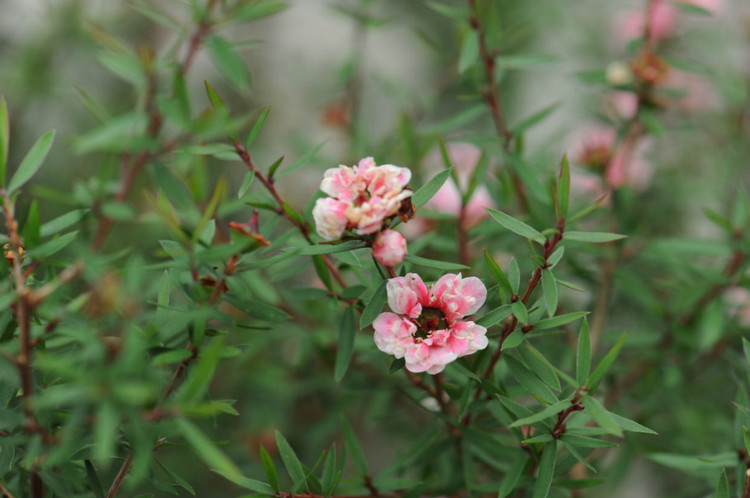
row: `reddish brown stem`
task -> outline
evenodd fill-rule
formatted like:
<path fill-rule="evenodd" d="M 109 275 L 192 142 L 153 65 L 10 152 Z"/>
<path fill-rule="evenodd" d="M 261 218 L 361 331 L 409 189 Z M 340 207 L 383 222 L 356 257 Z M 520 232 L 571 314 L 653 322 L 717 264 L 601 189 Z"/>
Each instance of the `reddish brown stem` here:
<path fill-rule="evenodd" d="M 255 177 L 261 182 L 277 203 L 278 207 L 277 213 L 286 218 L 295 226 L 299 229 L 303 236 L 310 244 L 314 243 L 310 234 L 310 229 L 308 225 L 305 221 L 294 218 L 287 212 L 286 205 L 277 190 L 273 182 L 262 173 L 253 161 L 248 151 L 237 141 L 233 141 L 233 145 L 239 157 L 246 166 L 255 173 Z M 329 255 L 321 255 L 329 271 L 336 281 L 343 287 L 347 287 L 346 283 L 339 271 L 331 259 Z"/>

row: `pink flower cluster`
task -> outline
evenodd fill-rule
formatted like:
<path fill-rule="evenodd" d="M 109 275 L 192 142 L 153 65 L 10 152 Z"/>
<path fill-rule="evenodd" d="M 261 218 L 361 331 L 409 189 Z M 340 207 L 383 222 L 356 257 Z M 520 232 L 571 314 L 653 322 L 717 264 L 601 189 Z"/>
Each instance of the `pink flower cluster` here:
<path fill-rule="evenodd" d="M 381 351 L 405 359 L 405 366 L 410 372 L 436 374 L 442 371 L 449 362 L 487 347 L 486 328 L 471 321 L 461 320 L 466 316 L 474 313 L 484 304 L 487 292 L 483 283 L 476 277 L 463 278 L 460 274 L 445 274 L 429 289 L 417 274 L 409 273 L 404 276 L 390 279 L 387 284 L 388 304 L 392 311 L 381 313 L 373 323 L 375 343 Z"/>
<path fill-rule="evenodd" d="M 317 231 L 324 239 L 329 240 L 340 238 L 345 230 L 350 229 L 361 235 L 367 235 L 379 232 L 385 219 L 397 214 L 403 201 L 413 195 L 410 190 L 404 189 L 411 177 L 411 171 L 407 168 L 390 165 L 377 166 L 373 158 L 369 157 L 360 161 L 356 166 L 350 167 L 342 165 L 337 168 L 328 169 L 319 188 L 330 197 L 318 199 L 312 213 L 315 221 Z"/>

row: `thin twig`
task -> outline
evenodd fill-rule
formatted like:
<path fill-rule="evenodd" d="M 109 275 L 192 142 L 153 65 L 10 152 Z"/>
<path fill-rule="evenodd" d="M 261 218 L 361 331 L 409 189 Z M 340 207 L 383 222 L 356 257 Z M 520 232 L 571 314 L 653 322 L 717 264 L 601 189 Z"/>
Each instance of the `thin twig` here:
<path fill-rule="evenodd" d="M 255 173 L 255 177 L 262 183 L 268 192 L 272 195 L 278 206 L 277 213 L 286 218 L 295 226 L 299 229 L 303 236 L 310 244 L 314 243 L 311 237 L 310 229 L 307 223 L 303 220 L 299 220 L 289 214 L 286 208 L 286 204 L 281 197 L 272 181 L 263 174 L 253 161 L 249 153 L 242 144 L 235 140 L 232 144 L 237 154 L 246 166 Z M 338 269 L 331 259 L 329 255 L 322 255 L 323 260 L 334 279 L 343 287 L 347 287 L 346 283 Z"/>
<path fill-rule="evenodd" d="M 134 452 L 130 450 L 123 464 L 119 470 L 108 491 L 105 498 L 112 498 L 115 496 L 122 485 L 132 465 L 134 457 Z"/>

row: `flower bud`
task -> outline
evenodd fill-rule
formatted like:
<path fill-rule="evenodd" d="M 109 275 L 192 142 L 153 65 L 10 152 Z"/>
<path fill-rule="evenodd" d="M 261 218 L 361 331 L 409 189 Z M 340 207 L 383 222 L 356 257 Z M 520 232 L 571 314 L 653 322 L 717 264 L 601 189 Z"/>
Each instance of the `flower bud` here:
<path fill-rule="evenodd" d="M 373 253 L 376 260 L 380 263 L 386 266 L 393 266 L 403 261 L 407 253 L 407 244 L 405 239 L 400 233 L 393 230 L 386 230 L 378 234 L 373 245 Z"/>

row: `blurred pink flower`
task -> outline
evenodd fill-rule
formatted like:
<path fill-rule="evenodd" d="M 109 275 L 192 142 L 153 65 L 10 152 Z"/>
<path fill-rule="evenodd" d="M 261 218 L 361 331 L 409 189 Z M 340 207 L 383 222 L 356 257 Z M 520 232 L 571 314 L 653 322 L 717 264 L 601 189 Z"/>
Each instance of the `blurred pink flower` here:
<path fill-rule="evenodd" d="M 684 94 L 673 99 L 672 105 L 677 108 L 685 111 L 694 112 L 699 112 L 713 110 L 717 109 L 719 105 L 719 96 L 707 77 L 698 74 L 672 69 L 662 86 L 671 90 L 676 90 Z"/>
<path fill-rule="evenodd" d="M 381 351 L 405 359 L 407 370 L 417 373 L 422 372 L 436 374 L 442 371 L 447 364 L 462 356 L 468 355 L 487 347 L 486 329 L 471 321 L 461 321 L 464 317 L 476 312 L 484 304 L 487 292 L 483 283 L 476 277 L 462 278 L 460 274 L 446 274 L 428 289 L 418 274 L 410 273 L 405 276 L 390 279 L 387 284 L 388 304 L 392 311 L 381 313 L 373 323 L 375 343 Z"/>
<path fill-rule="evenodd" d="M 638 109 L 638 98 L 636 94 L 632 92 L 622 91 L 616 91 L 610 93 L 607 98 L 606 107 L 614 113 L 614 117 L 618 119 L 628 120 L 634 118 Z"/>
<path fill-rule="evenodd" d="M 646 16 L 648 15 L 651 22 L 650 36 L 652 41 L 657 42 L 665 39 L 671 36 L 674 32 L 676 27 L 678 14 L 677 9 L 669 2 L 665 0 L 656 0 L 651 3 L 647 13 L 642 9 L 623 13 L 617 18 L 615 29 L 615 35 L 619 45 L 623 46 L 635 39 L 643 37 L 644 33 Z"/>
<path fill-rule="evenodd" d="M 729 305 L 728 314 L 731 316 L 736 318 L 739 324 L 743 327 L 750 327 L 750 291 L 741 286 L 730 286 L 724 293 L 724 299 Z"/>
<path fill-rule="evenodd" d="M 579 164 L 585 166 L 597 168 L 606 166 L 611 157 L 616 138 L 616 130 L 612 127 L 600 125 L 594 125 L 582 130 L 572 148 L 572 152 L 573 160 Z"/>
<path fill-rule="evenodd" d="M 404 189 L 411 177 L 410 169 L 389 165 L 376 166 L 373 158 L 369 157 L 361 160 L 357 166 L 351 167 L 342 165 L 337 168 L 332 168 L 327 170 L 319 188 L 331 197 L 318 199 L 312 212 L 318 233 L 327 241 L 340 237 L 345 229 L 354 229 L 360 236 L 377 232 L 386 218 L 396 215 L 403 200 L 411 196 L 412 191 Z"/>
<path fill-rule="evenodd" d="M 653 172 L 653 167 L 651 163 L 645 159 L 644 154 L 645 142 L 642 141 L 634 146 L 628 142 L 621 144 L 614 153 L 608 166 L 605 175 L 606 182 L 611 188 L 616 189 L 624 186 L 628 186 L 639 192 L 645 191 L 650 185 Z"/>
<path fill-rule="evenodd" d="M 590 204 L 597 200 L 606 194 L 608 190 L 604 184 L 601 177 L 596 175 L 581 172 L 577 169 L 571 169 L 570 174 L 570 179 L 571 199 L 576 199 L 583 198 L 586 204 Z"/>
<path fill-rule="evenodd" d="M 393 266 L 403 261 L 407 254 L 407 244 L 405 238 L 398 232 L 389 229 L 381 232 L 376 236 L 372 249 L 375 259 L 380 263 L 386 266 Z"/>
<path fill-rule="evenodd" d="M 452 215 L 458 218 L 461 214 L 461 202 L 462 196 L 461 192 L 468 188 L 469 182 L 482 154 L 482 150 L 470 143 L 450 143 L 445 146 L 459 181 L 459 187 L 450 177 L 425 206 L 430 209 Z M 465 205 L 462 227 L 466 230 L 477 224 L 486 215 L 485 207 L 496 207 L 485 185 L 478 185 Z M 433 150 L 425 159 L 425 164 L 443 164 L 442 156 L 438 150 Z"/>

